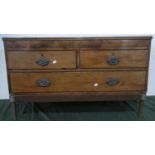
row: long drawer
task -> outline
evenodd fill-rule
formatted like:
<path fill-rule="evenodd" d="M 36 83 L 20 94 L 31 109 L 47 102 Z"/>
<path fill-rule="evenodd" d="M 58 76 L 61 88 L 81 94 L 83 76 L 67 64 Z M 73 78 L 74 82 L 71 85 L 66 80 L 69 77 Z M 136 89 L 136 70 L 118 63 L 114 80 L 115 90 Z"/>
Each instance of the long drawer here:
<path fill-rule="evenodd" d="M 39 93 L 58 92 L 102 92 L 129 91 L 140 91 L 145 90 L 145 82 L 146 72 L 144 71 L 117 71 L 113 72 L 110 71 L 106 72 L 65 72 L 35 73 L 10 73 L 10 76 L 9 74 L 10 79 L 11 91 L 15 93 Z"/>
<path fill-rule="evenodd" d="M 5 44 L 6 50 L 10 51 L 15 50 L 50 50 L 54 48 L 83 48 L 110 49 L 149 49 L 150 41 L 150 37 L 133 37 L 135 38 L 129 37 L 120 37 L 108 38 L 104 37 L 106 38 L 49 38 L 43 38 L 39 39 L 33 38 L 29 38 L 17 39 L 19 38 L 13 39 L 3 39 L 5 40 Z"/>
<path fill-rule="evenodd" d="M 54 69 L 71 68 L 76 68 L 76 51 L 31 51 L 27 52 L 21 51 L 12 51 L 7 53 L 8 65 L 8 69 Z"/>
<path fill-rule="evenodd" d="M 142 67 L 144 68 L 148 66 L 148 62 L 149 54 L 148 50 L 81 50 L 80 53 L 80 68 L 123 68 L 132 67 L 130 68 Z"/>

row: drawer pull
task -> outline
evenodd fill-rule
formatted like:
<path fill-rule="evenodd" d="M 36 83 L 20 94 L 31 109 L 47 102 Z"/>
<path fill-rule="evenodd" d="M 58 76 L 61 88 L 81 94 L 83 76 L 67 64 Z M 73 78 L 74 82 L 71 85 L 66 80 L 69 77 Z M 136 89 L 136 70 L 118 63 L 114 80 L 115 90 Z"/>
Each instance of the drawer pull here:
<path fill-rule="evenodd" d="M 38 80 L 37 81 L 37 85 L 40 87 L 47 87 L 52 83 L 47 79 L 40 79 Z"/>
<path fill-rule="evenodd" d="M 120 81 L 116 79 L 111 79 L 106 82 L 107 84 L 107 85 L 111 86 L 115 86 L 120 83 Z"/>
<path fill-rule="evenodd" d="M 108 58 L 107 63 L 110 65 L 117 65 L 120 61 L 119 60 L 116 56 L 112 56 Z"/>
<path fill-rule="evenodd" d="M 41 66 L 47 66 L 49 64 L 49 60 L 47 58 L 43 57 L 40 58 L 40 59 L 36 61 L 37 64 Z"/>

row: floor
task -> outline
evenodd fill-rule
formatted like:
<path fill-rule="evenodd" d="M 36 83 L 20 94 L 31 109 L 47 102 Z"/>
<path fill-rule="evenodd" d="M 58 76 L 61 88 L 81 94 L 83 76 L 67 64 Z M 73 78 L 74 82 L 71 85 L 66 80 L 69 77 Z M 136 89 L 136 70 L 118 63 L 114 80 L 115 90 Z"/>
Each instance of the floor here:
<path fill-rule="evenodd" d="M 90 102 L 92 103 L 87 102 L 81 103 L 83 102 L 77 103 L 37 103 L 31 104 L 33 103 L 17 103 L 17 120 L 20 121 L 141 121 L 155 121 L 155 96 L 151 96 L 146 98 L 144 109 L 144 118 L 139 118 L 136 113 L 138 104 L 135 101 L 126 103 L 124 102 Z M 11 105 L 10 105 L 8 100 L 1 100 L 0 103 L 0 120 L 3 121 L 9 121 L 13 120 L 12 115 Z"/>

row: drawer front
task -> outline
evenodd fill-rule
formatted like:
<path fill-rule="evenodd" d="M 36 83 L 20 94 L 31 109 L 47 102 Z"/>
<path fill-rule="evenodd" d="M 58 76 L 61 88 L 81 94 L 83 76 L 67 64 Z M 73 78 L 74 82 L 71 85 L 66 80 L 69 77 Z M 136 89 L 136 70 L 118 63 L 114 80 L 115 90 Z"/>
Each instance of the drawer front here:
<path fill-rule="evenodd" d="M 102 91 L 106 92 L 127 91 L 138 91 L 145 90 L 145 80 L 146 72 L 144 71 L 118 71 L 114 72 L 62 72 L 40 73 L 10 73 L 10 77 L 11 91 L 14 93 L 39 93 L 58 92 L 102 92 Z"/>
<path fill-rule="evenodd" d="M 112 50 L 106 51 L 108 50 L 100 51 L 91 50 L 93 51 L 88 51 L 82 50 L 84 51 L 80 51 L 80 67 L 83 68 L 119 68 L 136 67 L 147 67 L 148 63 L 149 53 L 147 50 Z"/>
<path fill-rule="evenodd" d="M 31 38 L 25 39 L 9 39 L 4 40 L 5 45 L 5 49 L 9 51 L 12 50 L 50 50 L 54 48 L 92 48 L 111 49 L 149 49 L 150 43 L 150 38 L 145 38 L 141 37 L 137 38 L 133 38 L 127 37 L 129 38 L 123 37 L 119 38 L 95 38 L 85 38 L 87 39 L 79 38 L 72 38 L 50 39 L 35 39 Z"/>
<path fill-rule="evenodd" d="M 7 53 L 8 63 L 8 68 L 11 69 L 54 69 L 71 68 L 75 68 L 76 66 L 76 52 L 74 51 L 52 51 L 44 52 L 46 51 L 34 52 L 36 51 L 27 52 L 21 51 L 23 52 L 17 52 L 13 51 Z"/>

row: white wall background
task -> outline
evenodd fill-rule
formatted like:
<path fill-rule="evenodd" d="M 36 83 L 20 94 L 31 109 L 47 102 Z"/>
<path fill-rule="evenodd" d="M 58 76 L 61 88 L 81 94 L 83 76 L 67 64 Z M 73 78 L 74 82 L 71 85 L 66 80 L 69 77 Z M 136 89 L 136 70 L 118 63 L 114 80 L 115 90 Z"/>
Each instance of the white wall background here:
<path fill-rule="evenodd" d="M 9 98 L 8 87 L 7 81 L 6 64 L 5 59 L 4 48 L 2 38 L 5 37 L 74 37 L 91 36 L 97 36 L 95 35 L 81 35 L 77 34 L 79 35 L 0 35 L 0 99 L 7 99 Z M 148 90 L 147 95 L 155 95 L 155 35 L 152 35 L 153 37 L 151 49 L 150 66 L 149 73 L 149 77 Z M 125 36 L 123 35 L 112 35 L 115 36 Z M 96 35 L 99 36 L 105 36 L 103 35 Z M 111 35 L 105 35 L 108 36 L 113 36 Z M 124 35 L 127 36 L 132 36 L 130 35 Z"/>

